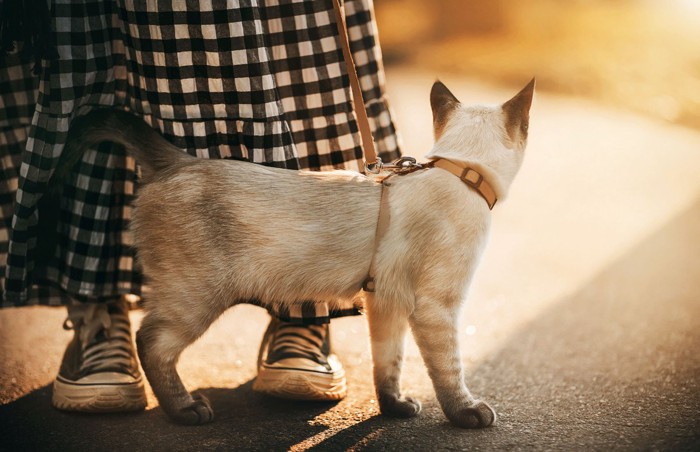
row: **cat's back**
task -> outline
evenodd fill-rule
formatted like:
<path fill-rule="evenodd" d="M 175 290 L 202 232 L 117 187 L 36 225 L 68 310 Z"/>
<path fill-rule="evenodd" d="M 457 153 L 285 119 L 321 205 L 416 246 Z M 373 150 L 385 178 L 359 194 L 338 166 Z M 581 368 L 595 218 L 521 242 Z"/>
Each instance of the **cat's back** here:
<path fill-rule="evenodd" d="M 321 190 L 358 190 L 374 191 L 380 185 L 360 173 L 346 170 L 320 171 L 301 171 L 273 167 L 237 160 L 228 160 L 198 159 L 188 161 L 163 171 L 152 179 L 148 185 L 150 191 L 167 190 L 182 194 L 195 190 L 208 189 L 212 191 L 225 190 L 230 193 L 239 191 L 246 193 L 262 189 L 289 193 L 289 190 L 302 191 L 307 189 L 316 191 Z"/>
<path fill-rule="evenodd" d="M 301 171 L 276 168 L 234 160 L 217 160 L 194 159 L 162 171 L 140 188 L 136 203 L 135 222 L 137 227 L 142 223 L 150 223 L 173 221 L 179 224 L 194 225 L 206 220 L 221 216 L 247 222 L 262 221 L 266 217 L 273 217 L 296 219 L 301 211 L 314 212 L 315 217 L 331 217 L 355 213 L 369 205 L 378 204 L 381 193 L 381 185 L 356 172 L 339 170 L 323 172 Z"/>

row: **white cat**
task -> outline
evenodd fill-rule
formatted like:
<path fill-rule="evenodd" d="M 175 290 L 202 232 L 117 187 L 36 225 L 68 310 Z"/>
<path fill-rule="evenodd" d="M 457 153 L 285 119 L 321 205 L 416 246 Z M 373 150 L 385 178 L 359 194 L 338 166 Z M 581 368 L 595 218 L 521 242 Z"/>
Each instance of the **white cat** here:
<path fill-rule="evenodd" d="M 298 303 L 309 300 L 332 303 L 357 297 L 372 265 L 377 290 L 366 299 L 378 400 L 383 414 L 406 417 L 418 414 L 421 403 L 400 393 L 399 383 L 405 333 L 411 327 L 445 414 L 455 425 L 468 428 L 489 426 L 497 417 L 490 406 L 473 398 L 466 387 L 460 357 L 457 323 L 462 303 L 486 241 L 490 224 L 490 202 L 504 198 L 523 158 L 535 80 L 500 107 L 463 106 L 440 81 L 435 83 L 430 94 L 436 143 L 426 157 L 437 160 L 434 166 L 391 178 L 384 188 L 379 181 L 349 171 L 317 172 L 281 170 L 239 161 L 196 159 L 171 145 L 138 118 L 119 110 L 97 110 L 74 120 L 62 158 L 64 171 L 94 143 L 106 140 L 123 144 L 142 166 L 144 178 L 131 225 L 139 257 L 152 290 L 145 305 L 146 314 L 136 339 L 143 369 L 164 411 L 176 422 L 199 425 L 214 419 L 208 400 L 186 392 L 175 368 L 181 352 L 205 332 L 219 315 L 234 304 L 253 299 L 263 303 Z M 382 234 L 375 244 L 380 205 L 384 205 Z"/>

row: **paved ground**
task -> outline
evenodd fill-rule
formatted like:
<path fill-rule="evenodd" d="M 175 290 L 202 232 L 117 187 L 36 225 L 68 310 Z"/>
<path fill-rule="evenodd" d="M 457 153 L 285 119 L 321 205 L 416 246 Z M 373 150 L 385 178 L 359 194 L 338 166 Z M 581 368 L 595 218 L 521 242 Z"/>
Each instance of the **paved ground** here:
<path fill-rule="evenodd" d="M 230 311 L 184 355 L 179 368 L 188 387 L 201 390 L 212 401 L 218 419 L 203 428 L 170 425 L 152 398 L 146 413 L 105 416 L 70 415 L 50 409 L 50 386 L 71 333 L 61 330 L 64 314 L 57 309 L 29 308 L 0 311 L 0 450 L 199 450 L 203 449 L 438 450 L 700 450 L 700 176 L 700 134 L 578 101 L 539 95 L 532 111 L 531 140 L 523 170 L 512 188 L 512 197 L 494 210 L 494 231 L 463 316 L 463 355 L 472 392 L 492 403 L 501 417 L 494 427 L 479 431 L 464 431 L 451 427 L 442 416 L 415 345 L 410 341 L 403 383 L 406 391 L 424 401 L 424 413 L 411 421 L 379 417 L 373 393 L 365 320 L 359 317 L 334 321 L 334 343 L 348 370 L 350 396 L 338 404 L 295 403 L 260 397 L 251 391 L 257 347 L 266 323 L 266 313 L 255 307 L 237 307 Z M 428 94 L 433 76 L 394 70 L 388 74 L 390 93 L 408 150 L 419 156 L 430 147 Z M 501 102 L 520 87 L 503 90 L 448 78 L 444 80 L 464 102 Z"/>

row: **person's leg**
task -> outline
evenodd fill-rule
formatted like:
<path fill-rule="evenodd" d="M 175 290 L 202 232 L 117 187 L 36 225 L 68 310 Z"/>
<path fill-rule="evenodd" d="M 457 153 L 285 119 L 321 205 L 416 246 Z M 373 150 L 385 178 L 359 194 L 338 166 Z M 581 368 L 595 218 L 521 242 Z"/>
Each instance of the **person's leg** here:
<path fill-rule="evenodd" d="M 269 38 L 285 52 L 272 51 L 274 75 L 280 88 L 277 92 L 285 108 L 285 117 L 295 120 L 290 122 L 301 170 L 362 169 L 362 154 L 356 151 L 348 129 L 341 119 L 351 95 L 349 87 L 342 91 L 337 89 L 342 76 L 336 68 L 344 69 L 345 65 L 340 52 L 329 51 L 325 46 L 333 42 L 339 46 L 335 29 L 320 26 L 321 22 L 336 24 L 332 4 L 319 2 L 312 5 L 317 11 L 300 21 L 284 14 L 307 14 L 290 8 L 278 11 L 279 6 L 269 5 L 273 13 L 264 15 L 273 18 L 264 27 L 273 31 Z M 309 326 L 272 320 L 262 345 L 257 378 L 253 387 L 258 392 L 294 399 L 335 400 L 343 398 L 346 393 L 345 373 L 340 362 L 324 345 L 328 341 L 329 325 Z M 363 36 L 351 43 L 358 73 L 362 75 L 362 91 L 377 148 L 383 159 L 388 162 L 400 156 L 398 137 L 385 95 L 382 56 L 378 41 L 375 36 L 376 25 L 372 3 L 366 0 L 344 1 L 349 36 Z M 308 69 L 295 62 L 299 55 L 314 55 L 315 79 L 310 80 L 302 73 Z M 324 109 L 313 108 L 321 98 Z M 296 89 L 288 89 L 289 80 Z M 318 21 L 325 14 L 329 19 Z M 313 316 L 304 320 L 313 322 Z M 308 37 L 319 36 L 317 40 Z"/>
<path fill-rule="evenodd" d="M 53 386 L 52 406 L 62 410 L 88 412 L 124 412 L 145 409 L 146 399 L 143 380 L 139 369 L 131 333 L 128 303 L 121 297 L 112 300 L 88 303 L 78 303 L 68 306 L 68 317 L 64 323 L 64 328 L 74 330 L 74 337 L 66 349 L 58 375 Z"/>
<path fill-rule="evenodd" d="M 29 302 L 23 297 L 31 297 L 31 303 L 52 304 L 69 299 L 69 294 L 60 290 L 58 271 L 45 268 L 46 261 L 30 263 L 24 256 L 14 256 L 13 283 L 4 288 L 10 236 L 31 242 L 26 233 L 12 233 L 13 218 L 15 207 L 26 212 L 37 206 L 26 200 L 46 199 L 31 190 L 43 185 L 36 182 L 47 168 L 46 149 L 51 146 L 63 135 L 51 127 L 59 123 L 46 118 L 55 110 L 47 105 L 75 105 L 70 97 L 74 93 L 95 92 L 90 89 L 69 89 L 74 85 L 90 80 L 97 84 L 103 79 L 78 76 L 67 84 L 65 75 L 38 65 L 44 71 L 41 76 L 31 68 L 42 58 L 49 58 L 50 45 L 40 49 L 34 46 L 35 58 L 25 59 L 21 50 L 3 56 L 0 62 L 0 97 L 6 113 L 0 136 L 0 285 L 6 290 L 0 290 L 0 294 L 10 292 L 3 305 L 23 304 Z M 94 303 L 79 303 L 75 300 L 68 308 L 68 317 L 63 328 L 74 330 L 74 336 L 65 351 L 62 364 L 54 384 L 52 403 L 57 408 L 76 411 L 103 412 L 142 410 L 146 405 L 146 397 L 132 342 L 127 302 L 117 297 L 107 300 L 93 299 Z M 35 12 L 33 27 L 23 22 L 27 17 L 4 17 L 7 23 L 20 24 L 14 30 L 21 31 L 29 27 L 39 31 L 50 30 L 68 35 L 75 30 L 63 20 L 61 28 L 52 23 L 48 10 Z M 61 87 L 50 92 L 61 94 L 62 98 L 52 97 L 47 91 L 42 93 L 45 115 L 30 128 L 34 117 L 40 81 L 43 77 L 46 86 Z M 15 36 L 3 34 L 2 50 L 13 48 L 28 50 L 21 41 L 25 34 Z M 48 240 L 50 245 L 56 245 L 56 225 L 52 225 L 47 234 L 39 230 L 39 242 Z M 40 280 L 18 282 L 17 277 L 25 277 L 31 272 L 22 270 L 32 267 L 34 276 L 40 275 Z M 31 162 L 24 174 L 25 184 L 21 184 L 19 166 L 22 161 Z M 20 186 L 29 194 L 22 197 L 16 196 Z M 113 206 L 113 199 L 105 201 L 107 209 Z M 28 246 L 17 247 L 22 253 L 27 252 Z M 53 258 L 53 248 L 49 248 L 48 259 Z M 26 290 L 33 285 L 38 286 L 38 290 Z M 32 138 L 31 145 L 27 146 L 27 137 Z M 86 283 L 93 283 L 100 279 L 96 277 Z M 46 280 L 51 280 L 53 284 L 45 285 Z M 86 23 L 79 17 L 80 24 Z"/>

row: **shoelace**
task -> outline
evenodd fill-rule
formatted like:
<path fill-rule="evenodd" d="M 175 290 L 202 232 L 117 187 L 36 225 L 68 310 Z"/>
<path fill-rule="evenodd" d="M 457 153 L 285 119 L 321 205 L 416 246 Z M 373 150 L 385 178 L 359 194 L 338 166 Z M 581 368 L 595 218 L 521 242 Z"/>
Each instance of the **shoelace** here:
<path fill-rule="evenodd" d="M 281 322 L 277 320 L 272 320 L 264 336 L 259 357 L 259 365 L 262 361 L 263 351 L 269 346 L 266 362 L 271 363 L 282 359 L 295 357 L 309 359 L 319 364 L 329 367 L 327 356 L 329 347 L 327 336 L 328 332 L 327 325 L 297 325 Z"/>
<path fill-rule="evenodd" d="M 80 372 L 85 375 L 99 372 L 114 371 L 124 373 L 130 373 L 131 364 L 131 343 L 130 324 L 126 312 L 118 309 L 111 313 L 106 303 L 89 303 L 79 306 L 74 306 L 69 309 L 69 315 L 63 326 L 65 330 L 75 330 L 80 341 L 82 356 Z"/>

